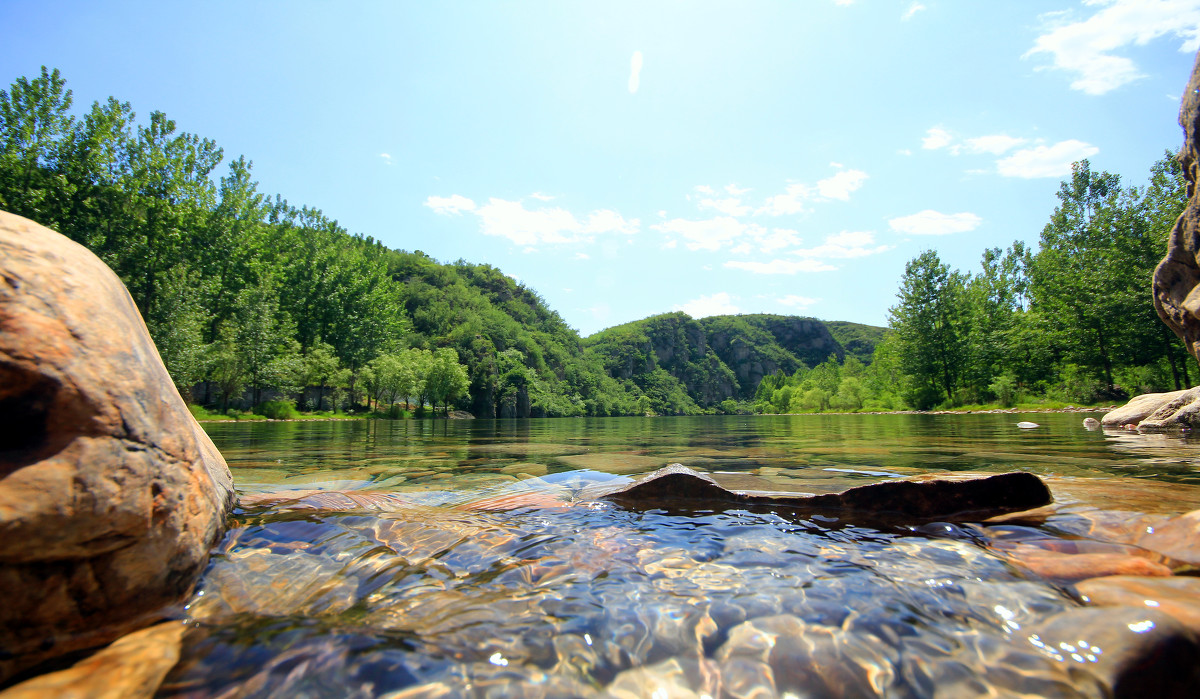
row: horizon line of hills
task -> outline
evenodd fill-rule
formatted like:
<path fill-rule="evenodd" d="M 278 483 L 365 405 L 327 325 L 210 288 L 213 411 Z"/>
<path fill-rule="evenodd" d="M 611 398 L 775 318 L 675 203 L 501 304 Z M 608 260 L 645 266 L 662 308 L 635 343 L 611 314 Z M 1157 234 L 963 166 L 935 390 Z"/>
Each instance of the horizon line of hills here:
<path fill-rule="evenodd" d="M 736 314 L 695 319 L 681 311 L 667 312 L 613 326 L 583 337 L 550 308 L 539 294 L 488 264 L 438 263 L 424 253 L 389 250 L 391 260 L 408 264 L 389 265 L 394 280 L 409 293 L 402 303 L 412 320 L 412 334 L 426 346 L 455 346 L 471 374 L 470 411 L 478 417 L 524 417 L 548 415 L 687 414 L 734 411 L 734 403 L 752 401 L 762 377 L 816 366 L 833 356 L 841 363 L 849 356 L 869 365 L 876 345 L 889 329 L 845 321 L 824 321 L 811 317 L 771 314 Z M 554 398 L 557 393 L 582 406 L 574 411 Z M 498 366 L 489 367 L 489 354 Z M 443 302 L 451 306 L 438 312 Z"/>

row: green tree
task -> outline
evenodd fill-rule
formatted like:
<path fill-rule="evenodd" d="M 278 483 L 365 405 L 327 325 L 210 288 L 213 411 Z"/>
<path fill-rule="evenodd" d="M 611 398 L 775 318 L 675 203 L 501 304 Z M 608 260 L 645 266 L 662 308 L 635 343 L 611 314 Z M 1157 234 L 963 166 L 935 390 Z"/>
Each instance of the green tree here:
<path fill-rule="evenodd" d="M 928 250 L 908 262 L 898 295 L 899 303 L 889 310 L 890 323 L 895 332 L 902 370 L 911 380 L 908 402 L 921 409 L 932 407 L 944 396 L 947 401 L 952 400 L 958 385 L 966 347 L 966 322 L 962 306 L 964 279 L 960 273 L 950 271 L 934 250 Z"/>
<path fill-rule="evenodd" d="M 426 375 L 426 387 L 435 413 L 439 402 L 445 406 L 448 416 L 450 404 L 460 398 L 467 396 L 469 385 L 468 375 L 465 367 L 459 363 L 457 352 L 450 348 L 443 348 L 434 353 L 432 362 Z"/>

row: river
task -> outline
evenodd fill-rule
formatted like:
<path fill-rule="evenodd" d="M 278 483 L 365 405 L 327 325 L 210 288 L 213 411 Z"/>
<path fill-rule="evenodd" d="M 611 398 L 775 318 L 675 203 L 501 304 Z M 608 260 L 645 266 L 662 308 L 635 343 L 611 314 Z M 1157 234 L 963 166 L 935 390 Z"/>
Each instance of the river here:
<path fill-rule="evenodd" d="M 854 520 L 740 511 L 632 511 L 579 497 L 595 484 L 617 483 L 676 461 L 750 490 L 817 493 L 929 472 L 1032 472 L 1045 478 L 1059 501 L 1083 510 L 1172 515 L 1200 508 L 1200 443 L 1185 438 L 1083 429 L 1081 414 L 977 415 L 841 415 L 447 421 L 212 423 L 204 425 L 230 464 L 243 504 L 183 615 L 193 620 L 181 659 L 158 694 L 163 697 L 731 696 L 977 696 L 1016 694 L 1098 697 L 1106 689 L 1080 679 L 1079 668 L 1101 661 L 1081 650 L 1078 661 L 1042 643 L 1055 619 L 1081 606 L 1070 585 L 1039 578 L 1006 559 L 1001 541 L 1080 540 L 1069 513 L 1039 526 L 929 522 L 880 527 Z"/>

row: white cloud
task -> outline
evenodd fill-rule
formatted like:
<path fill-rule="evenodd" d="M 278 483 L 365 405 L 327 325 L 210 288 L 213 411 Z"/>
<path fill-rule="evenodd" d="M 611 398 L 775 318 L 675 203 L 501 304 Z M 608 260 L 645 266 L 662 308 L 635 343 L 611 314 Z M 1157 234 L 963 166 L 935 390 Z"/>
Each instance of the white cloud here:
<path fill-rule="evenodd" d="M 731 248 L 730 252 L 734 254 L 745 255 L 751 253 L 753 250 L 753 246 L 748 242 L 744 242 Z"/>
<path fill-rule="evenodd" d="M 760 247 L 763 252 L 770 253 L 783 248 L 799 245 L 802 241 L 800 235 L 794 230 L 778 228 L 773 228 L 771 232 L 764 235 L 758 240 Z"/>
<path fill-rule="evenodd" d="M 817 188 L 822 197 L 847 201 L 851 193 L 860 188 L 868 176 L 865 172 L 857 170 L 845 170 L 823 180 L 818 181 Z"/>
<path fill-rule="evenodd" d="M 888 251 L 894 247 L 889 245 L 876 245 L 874 233 L 869 231 L 843 231 L 839 233 L 827 236 L 823 244 L 812 248 L 806 248 L 789 251 L 794 255 L 813 258 L 854 258 L 863 257 Z"/>
<path fill-rule="evenodd" d="M 737 217 L 747 215 L 750 211 L 750 207 L 742 204 L 740 199 L 735 197 L 727 198 L 703 198 L 699 200 L 698 205 L 699 209 L 712 209 L 728 216 L 732 216 Z"/>
<path fill-rule="evenodd" d="M 965 142 L 968 150 L 973 153 L 988 153 L 994 155 L 1000 155 L 1015 147 L 1026 143 L 1027 139 L 1009 136 L 1005 134 L 993 134 L 974 138 L 968 138 Z"/>
<path fill-rule="evenodd" d="M 1079 140 L 1067 140 L 1048 146 L 1042 145 L 1017 151 L 1012 155 L 996 162 L 999 174 L 1009 177 L 1031 178 L 1048 177 L 1060 177 L 1070 173 L 1072 163 L 1091 156 L 1099 152 L 1099 148 Z"/>
<path fill-rule="evenodd" d="M 777 303 L 787 307 L 800 308 L 805 308 L 817 303 L 821 300 L 813 298 L 796 295 L 786 295 L 786 296 L 776 299 Z"/>
<path fill-rule="evenodd" d="M 379 154 L 378 158 L 379 157 L 384 161 L 386 165 L 393 165 L 392 156 L 388 153 L 384 152 Z"/>
<path fill-rule="evenodd" d="M 580 260 L 587 260 L 591 258 L 588 254 L 581 252 L 577 252 L 574 257 L 575 259 Z"/>
<path fill-rule="evenodd" d="M 892 229 L 900 232 L 918 235 L 941 235 L 971 231 L 978 227 L 982 223 L 982 219 L 975 214 L 967 212 L 952 214 L 945 214 L 932 210 L 927 209 L 912 215 L 890 219 L 889 224 Z"/>
<path fill-rule="evenodd" d="M 740 188 L 733 184 L 729 184 L 724 188 L 727 193 L 735 197 L 739 197 L 751 191 L 751 189 L 747 188 Z"/>
<path fill-rule="evenodd" d="M 948 131 L 941 127 L 933 127 L 927 130 L 927 135 L 922 141 L 922 149 L 936 150 L 948 146 L 953 140 L 953 135 Z"/>
<path fill-rule="evenodd" d="M 836 267 L 813 259 L 793 260 L 776 259 L 769 262 L 730 261 L 724 262 L 725 267 L 745 270 L 757 274 L 795 274 L 799 272 L 820 272 L 837 270 Z"/>
<path fill-rule="evenodd" d="M 700 193 L 710 195 L 714 195 L 715 193 L 714 189 L 707 185 L 695 185 L 694 190 Z"/>
<path fill-rule="evenodd" d="M 776 195 L 768 198 L 763 206 L 756 213 L 776 216 L 797 214 L 805 210 L 804 201 L 810 197 L 812 191 L 810 187 L 799 183 L 787 185 L 784 194 Z"/>
<path fill-rule="evenodd" d="M 906 156 L 910 156 L 914 153 L 909 149 L 899 149 L 897 152 L 898 155 Z"/>
<path fill-rule="evenodd" d="M 582 223 L 570 212 L 562 208 L 526 209 L 523 203 L 491 198 L 487 204 L 474 211 L 481 219 L 481 230 L 484 234 L 507 238 L 517 245 L 558 244 L 590 241 L 595 235 L 609 233 L 632 234 L 637 233 L 640 223 L 637 219 L 626 220 L 619 213 L 609 210 L 599 210 L 592 213 Z"/>
<path fill-rule="evenodd" d="M 628 81 L 628 89 L 631 94 L 637 93 L 640 86 L 640 75 L 643 65 L 643 53 L 639 50 L 635 50 L 631 56 L 630 67 L 630 73 Z"/>
<path fill-rule="evenodd" d="M 1112 53 L 1121 48 L 1131 45 L 1142 46 L 1157 38 L 1169 35 L 1182 40 L 1179 51 L 1191 53 L 1200 48 L 1200 0 L 1086 0 L 1084 4 L 1104 7 L 1083 21 L 1066 22 L 1060 12 L 1042 16 L 1047 31 L 1039 36 L 1024 57 L 1044 53 L 1052 55 L 1053 67 L 1075 74 L 1076 78 L 1070 88 L 1094 95 L 1101 95 L 1144 76 L 1131 59 Z"/>
<path fill-rule="evenodd" d="M 904 13 L 901 18 L 904 22 L 910 19 L 918 12 L 927 9 L 924 5 L 918 2 L 913 2 Z"/>
<path fill-rule="evenodd" d="M 429 196 L 423 204 L 436 212 L 443 215 L 457 215 L 464 211 L 474 211 L 477 205 L 470 199 L 456 194 L 449 197 Z"/>
<path fill-rule="evenodd" d="M 689 250 L 705 250 L 716 251 L 726 244 L 744 237 L 759 237 L 765 234 L 765 229 L 755 224 L 742 223 L 731 217 L 725 216 L 709 219 L 699 220 L 673 219 L 650 227 L 653 229 L 665 233 L 677 235 L 686 240 L 685 245 Z"/>
<path fill-rule="evenodd" d="M 727 292 L 720 292 L 707 296 L 701 296 L 685 303 L 674 306 L 672 310 L 681 311 L 696 319 L 719 315 L 731 315 L 740 313 L 740 309 L 734 305 L 730 296 Z"/>
<path fill-rule="evenodd" d="M 530 195 L 531 198 L 544 202 L 553 200 L 555 198 L 551 195 L 548 195 L 541 192 L 535 192 Z"/>

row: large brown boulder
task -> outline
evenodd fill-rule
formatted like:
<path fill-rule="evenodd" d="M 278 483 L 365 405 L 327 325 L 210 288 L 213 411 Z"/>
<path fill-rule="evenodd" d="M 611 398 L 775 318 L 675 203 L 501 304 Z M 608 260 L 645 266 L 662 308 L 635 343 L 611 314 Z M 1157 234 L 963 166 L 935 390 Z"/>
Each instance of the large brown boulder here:
<path fill-rule="evenodd" d="M 0 212 L 0 600 L 0 681 L 46 658 L 104 643 L 157 619 L 163 608 L 188 594 L 207 560 L 209 549 L 222 533 L 234 496 L 229 469 L 179 396 L 127 291 L 115 274 L 87 249 L 27 219 Z"/>
<path fill-rule="evenodd" d="M 1185 343 L 1192 356 L 1200 360 L 1200 264 L 1200 202 L 1196 194 L 1196 183 L 1200 174 L 1200 53 L 1196 66 L 1184 91 L 1179 121 L 1184 133 L 1184 144 L 1178 155 L 1187 183 L 1188 205 L 1175 223 L 1169 237 L 1167 255 L 1157 267 L 1153 277 L 1154 304 L 1159 316 Z"/>

